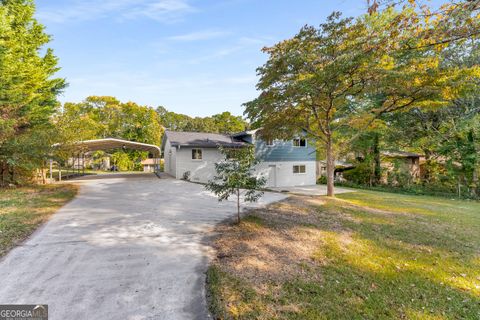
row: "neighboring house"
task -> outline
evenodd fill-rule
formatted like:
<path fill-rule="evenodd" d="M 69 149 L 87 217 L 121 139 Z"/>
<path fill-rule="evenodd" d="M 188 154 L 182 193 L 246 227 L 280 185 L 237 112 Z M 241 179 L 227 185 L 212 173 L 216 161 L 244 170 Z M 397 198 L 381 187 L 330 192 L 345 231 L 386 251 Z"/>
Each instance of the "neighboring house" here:
<path fill-rule="evenodd" d="M 420 177 L 420 158 L 423 157 L 419 154 L 409 152 L 401 151 L 382 151 L 381 154 L 381 166 L 387 173 L 392 171 L 396 169 L 406 172 L 410 174 L 412 178 L 416 179 Z M 383 178 L 386 179 L 386 177 Z"/>
<path fill-rule="evenodd" d="M 339 181 L 343 180 L 343 172 L 356 168 L 354 167 L 356 166 L 352 164 L 342 160 L 336 160 L 335 163 L 334 177 L 336 181 L 339 180 Z M 316 164 L 316 171 L 317 179 L 318 179 L 322 176 L 327 176 L 327 165 L 325 160 L 319 160 Z"/>
<path fill-rule="evenodd" d="M 387 183 L 389 173 L 396 171 L 405 172 L 415 179 L 420 177 L 421 155 L 415 153 L 400 151 L 381 151 L 381 168 L 383 169 L 382 182 Z M 335 179 L 339 181 L 343 181 L 343 172 L 353 169 L 357 166 L 353 164 L 340 159 L 335 162 Z M 317 179 L 321 176 L 326 176 L 326 164 L 325 160 L 319 160 L 317 163 Z"/>
<path fill-rule="evenodd" d="M 141 161 L 141 165 L 143 166 L 143 171 L 146 172 L 155 172 L 155 168 L 159 165 L 161 160 L 157 158 L 158 159 L 152 158 L 148 158 L 146 159 Z"/>
<path fill-rule="evenodd" d="M 267 187 L 284 187 L 289 186 L 312 185 L 316 183 L 315 163 L 316 157 L 316 150 L 314 145 L 310 146 L 303 134 L 299 137 L 291 140 L 277 140 L 265 141 L 260 138 L 256 130 L 252 130 L 230 135 L 194 132 L 182 132 L 166 131 L 163 138 L 162 147 L 165 164 L 164 169 L 166 173 L 178 179 L 187 178 L 191 180 L 206 183 L 215 176 L 215 164 L 224 159 L 218 147 L 233 148 L 241 148 L 250 145 L 254 145 L 256 155 L 260 162 L 256 168 L 256 172 L 260 175 L 267 177 Z"/>

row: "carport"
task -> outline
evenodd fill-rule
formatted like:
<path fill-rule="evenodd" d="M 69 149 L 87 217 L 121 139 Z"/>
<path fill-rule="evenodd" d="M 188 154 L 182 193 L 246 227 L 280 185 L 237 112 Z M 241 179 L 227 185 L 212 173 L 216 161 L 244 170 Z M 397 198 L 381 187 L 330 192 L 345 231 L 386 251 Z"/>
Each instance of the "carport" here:
<path fill-rule="evenodd" d="M 85 168 L 85 154 L 89 152 L 104 150 L 120 149 L 124 150 L 128 149 L 149 152 L 155 160 L 155 173 L 158 173 L 160 169 L 160 165 L 159 161 L 161 153 L 160 147 L 155 145 L 132 141 L 114 138 L 105 138 L 103 139 L 87 140 L 74 143 L 70 146 L 66 146 L 61 144 L 56 144 L 55 147 L 61 147 L 63 146 L 68 148 L 73 160 L 73 165 L 72 165 L 74 172 L 76 168 L 78 174 L 84 172 Z M 50 176 L 52 172 L 52 160 L 50 163 Z"/>

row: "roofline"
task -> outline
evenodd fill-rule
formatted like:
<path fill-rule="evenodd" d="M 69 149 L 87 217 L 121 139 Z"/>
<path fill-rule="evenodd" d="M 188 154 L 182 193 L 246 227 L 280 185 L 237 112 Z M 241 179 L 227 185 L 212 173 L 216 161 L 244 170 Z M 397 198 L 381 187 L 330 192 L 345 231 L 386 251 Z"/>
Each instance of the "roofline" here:
<path fill-rule="evenodd" d="M 385 157 L 396 158 L 409 158 L 424 157 L 424 155 L 411 152 L 401 151 L 396 151 L 384 150 L 386 151 L 381 151 L 380 154 Z"/>
<path fill-rule="evenodd" d="M 132 141 L 122 139 L 114 138 L 102 138 L 104 139 L 99 139 L 85 140 L 74 142 L 73 145 L 80 145 L 78 146 L 97 143 L 106 142 L 115 142 L 130 145 L 148 148 L 149 149 L 153 149 L 158 152 L 159 155 L 161 155 L 161 149 L 160 147 L 155 145 Z M 58 143 L 53 145 L 55 147 L 61 146 L 63 144 Z"/>
<path fill-rule="evenodd" d="M 235 148 L 236 147 L 240 148 L 245 147 L 249 145 L 248 143 L 241 143 L 236 142 L 238 143 L 218 143 L 214 145 L 210 144 L 200 144 L 202 143 L 194 144 L 185 144 L 171 143 L 171 146 L 176 147 L 195 147 L 210 148 L 227 147 Z"/>
<path fill-rule="evenodd" d="M 262 129 L 260 128 L 257 129 L 247 130 L 236 133 L 229 135 L 232 137 L 236 137 L 244 135 L 254 134 L 258 131 Z"/>

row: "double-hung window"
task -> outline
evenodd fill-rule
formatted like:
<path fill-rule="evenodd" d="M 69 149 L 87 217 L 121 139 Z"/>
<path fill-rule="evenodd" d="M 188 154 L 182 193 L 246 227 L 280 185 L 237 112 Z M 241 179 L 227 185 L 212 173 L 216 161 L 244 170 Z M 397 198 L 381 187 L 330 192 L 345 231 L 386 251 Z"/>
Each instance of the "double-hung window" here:
<path fill-rule="evenodd" d="M 296 174 L 305 174 L 306 172 L 306 166 L 304 165 L 294 165 L 293 168 L 293 173 Z"/>
<path fill-rule="evenodd" d="M 202 160 L 202 149 L 192 149 L 192 160 Z"/>
<path fill-rule="evenodd" d="M 296 147 L 306 147 L 307 145 L 306 139 L 304 138 L 297 138 L 293 139 L 293 146 Z"/>

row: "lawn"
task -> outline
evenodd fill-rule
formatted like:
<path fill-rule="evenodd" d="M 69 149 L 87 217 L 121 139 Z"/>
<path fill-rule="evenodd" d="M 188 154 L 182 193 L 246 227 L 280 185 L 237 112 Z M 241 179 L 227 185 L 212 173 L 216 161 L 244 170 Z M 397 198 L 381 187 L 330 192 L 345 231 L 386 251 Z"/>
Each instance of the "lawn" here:
<path fill-rule="evenodd" d="M 218 255 L 208 272 L 209 305 L 217 319 L 472 319 L 480 319 L 480 203 L 423 196 L 412 196 L 370 191 L 341 194 L 336 199 L 301 197 L 293 197 L 264 209 L 254 211 L 239 225 L 222 225 L 218 227 L 219 236 L 214 240 Z"/>
<path fill-rule="evenodd" d="M 0 189 L 0 257 L 4 255 L 17 244 L 20 243 L 30 235 L 39 225 L 43 223 L 58 209 L 74 197 L 77 191 L 76 186 L 65 184 L 59 185 L 35 186 L 10 189 Z"/>

